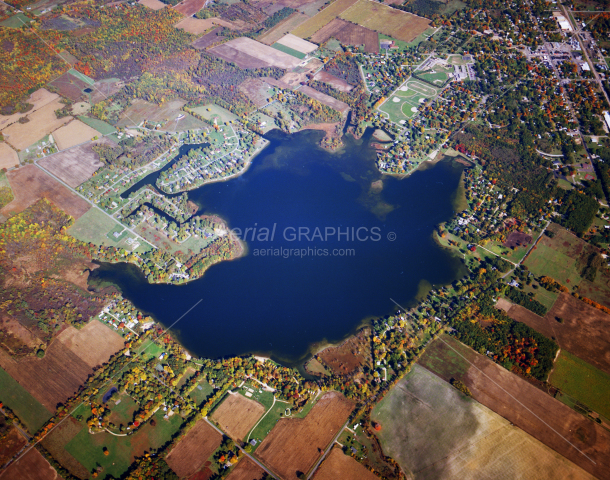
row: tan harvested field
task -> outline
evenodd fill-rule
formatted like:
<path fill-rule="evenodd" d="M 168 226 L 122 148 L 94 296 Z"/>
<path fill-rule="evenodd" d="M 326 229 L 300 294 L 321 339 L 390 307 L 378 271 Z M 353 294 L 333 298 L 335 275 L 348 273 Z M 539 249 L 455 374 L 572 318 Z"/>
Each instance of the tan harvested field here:
<path fill-rule="evenodd" d="M 313 36 L 315 33 L 356 3 L 359 0 L 337 0 L 332 3 L 307 21 L 303 23 L 290 33 L 302 38 L 307 38 Z"/>
<path fill-rule="evenodd" d="M 69 116 L 58 119 L 55 114 L 55 110 L 62 109 L 65 105 L 61 103 L 59 99 L 56 99 L 42 107 L 33 113 L 27 114 L 28 122 L 23 124 L 21 123 L 14 123 L 3 130 L 2 132 L 6 140 L 16 149 L 22 150 L 30 146 L 58 128 L 72 120 L 72 116 Z"/>
<path fill-rule="evenodd" d="M 186 477 L 192 475 L 200 469 L 209 457 L 220 445 L 222 441 L 222 435 L 209 425 L 205 419 L 199 419 L 197 423 L 187 433 L 170 452 L 166 457 L 166 461 L 172 470 L 180 477 Z"/>
<path fill-rule="evenodd" d="M 89 471 L 73 456 L 65 450 L 65 446 L 82 430 L 82 425 L 71 416 L 56 426 L 50 434 L 45 437 L 42 441 L 42 445 L 60 464 L 74 475 L 83 479 L 89 477 Z"/>
<path fill-rule="evenodd" d="M 341 394 L 337 392 L 328 392 L 323 395 L 304 419 L 280 419 L 256 451 L 257 456 L 283 479 L 297 479 L 297 471 L 307 473 L 313 466 L 324 450 L 347 420 L 354 407 L 354 405 Z"/>
<path fill-rule="evenodd" d="M 193 15 L 203 8 L 207 1 L 208 0 L 185 0 L 173 7 L 173 8 L 186 16 L 191 16 Z"/>
<path fill-rule="evenodd" d="M 513 319 L 528 325 L 549 338 L 554 337 L 561 348 L 566 350 L 585 361 L 610 374 L 610 316 L 600 310 L 588 305 L 566 293 L 562 293 L 545 317 L 541 317 L 518 305 L 513 305 L 508 311 L 508 315 Z M 559 323 L 558 318 L 562 318 L 564 323 Z"/>
<path fill-rule="evenodd" d="M 17 152 L 10 147 L 7 143 L 1 141 L 0 146 L 0 169 L 4 168 L 8 169 L 20 164 L 19 163 L 19 158 Z"/>
<path fill-rule="evenodd" d="M 64 150 L 91 140 L 95 137 L 99 137 L 101 135 L 96 130 L 77 119 L 76 119 L 68 124 L 58 129 L 53 132 L 53 137 L 57 145 L 59 150 Z"/>
<path fill-rule="evenodd" d="M 470 390 L 474 399 L 505 418 L 518 427 L 592 475 L 600 479 L 610 479 L 610 432 L 516 375 L 508 371 L 485 356 L 478 354 L 452 337 L 443 335 L 429 346 L 419 361 L 420 364 L 448 382 L 453 378 L 463 382 Z"/>
<path fill-rule="evenodd" d="M 0 115 L 0 130 L 1 130 L 15 122 L 20 118 L 28 114 L 32 113 L 55 100 L 59 99 L 59 95 L 55 93 L 51 93 L 47 89 L 42 88 L 32 93 L 26 102 L 33 105 L 32 109 L 25 113 L 17 113 L 10 115 Z"/>
<path fill-rule="evenodd" d="M 7 173 L 7 177 L 13 191 L 14 199 L 0 211 L 3 215 L 7 216 L 11 213 L 19 213 L 34 203 L 41 198 L 46 198 L 54 203 L 57 207 L 61 209 L 76 220 L 90 209 L 90 204 L 75 194 L 34 165 L 26 165 Z"/>
<path fill-rule="evenodd" d="M 264 35 L 258 38 L 259 41 L 267 45 L 271 45 L 276 42 L 285 35 L 310 18 L 310 17 L 299 12 L 295 12 L 291 15 L 280 22 L 272 28 Z"/>
<path fill-rule="evenodd" d="M 347 455 L 338 447 L 333 447 L 326 458 L 315 473 L 312 480 L 326 480 L 347 479 L 370 480 L 378 480 L 378 477 L 352 457 Z"/>
<path fill-rule="evenodd" d="M 34 448 L 30 448 L 25 455 L 11 465 L 0 474 L 0 479 L 5 480 L 54 480 L 62 478 L 57 473 L 44 457 Z"/>
<path fill-rule="evenodd" d="M 63 332 L 51 343 L 42 359 L 35 357 L 27 357 L 17 362 L 0 349 L 0 366 L 5 370 L 19 383 L 50 411 L 54 411 L 58 403 L 63 402 L 72 395 L 93 371 L 94 361 L 96 365 L 107 360 L 110 356 L 123 347 L 123 342 L 120 336 L 96 320 L 92 320 L 85 328 L 79 330 L 69 327 Z M 100 324 L 102 329 L 95 325 L 90 325 L 94 322 Z"/>
<path fill-rule="evenodd" d="M 314 80 L 329 84 L 335 89 L 343 92 L 347 92 L 352 91 L 353 87 L 345 81 L 323 70 L 314 75 Z"/>
<path fill-rule="evenodd" d="M 302 39 L 301 38 L 291 34 L 287 34 L 280 39 L 276 42 L 285 46 L 302 53 L 308 54 L 316 50 L 319 47 L 315 44 Z"/>
<path fill-rule="evenodd" d="M 211 415 L 211 419 L 219 425 L 221 429 L 227 433 L 231 438 L 242 442 L 247 435 L 265 412 L 264 406 L 257 402 L 247 398 L 240 394 L 230 394 Z"/>
<path fill-rule="evenodd" d="M 116 125 L 122 127 L 136 125 L 146 120 L 154 122 L 160 122 L 166 119 L 171 121 L 176 119 L 178 116 L 183 114 L 181 107 L 187 103 L 179 98 L 164 102 L 161 106 L 139 99 L 134 100 L 129 108 L 123 112 L 121 120 Z"/>
<path fill-rule="evenodd" d="M 336 39 L 345 45 L 360 46 L 364 46 L 364 50 L 368 53 L 379 53 L 379 37 L 377 32 L 359 25 L 348 22 L 339 18 L 336 18 L 319 30 L 311 37 L 311 41 L 320 44 L 324 43 L 331 37 Z"/>
<path fill-rule="evenodd" d="M 238 464 L 225 480 L 259 480 L 263 478 L 266 472 L 249 458 L 244 456 Z"/>
<path fill-rule="evenodd" d="M 138 3 L 147 7 L 153 10 L 159 10 L 169 5 L 165 4 L 158 0 L 138 0 Z"/>
<path fill-rule="evenodd" d="M 266 94 L 269 89 L 269 84 L 262 79 L 258 78 L 248 78 L 239 85 L 239 90 L 247 96 L 249 100 L 253 102 L 258 108 L 265 106 L 268 102 L 269 98 Z"/>
<path fill-rule="evenodd" d="M 43 168 L 62 180 L 65 183 L 74 188 L 89 179 L 103 164 L 99 159 L 99 156 L 91 149 L 95 145 L 113 145 L 113 141 L 103 138 L 98 140 L 70 148 L 58 153 L 40 160 L 39 163 Z"/>
<path fill-rule="evenodd" d="M 375 2 L 368 0 L 358 0 L 358 2 L 339 16 L 343 19 L 403 41 L 407 42 L 411 42 L 428 28 L 430 24 L 430 20 Z"/>
<path fill-rule="evenodd" d="M 291 69 L 297 66 L 301 61 L 297 58 L 254 40 L 247 37 L 239 37 L 217 47 L 212 48 L 210 52 L 217 56 L 226 60 L 234 62 L 241 68 L 256 68 L 269 67 L 273 66 L 285 69 Z"/>
<path fill-rule="evenodd" d="M 198 35 L 203 33 L 209 29 L 214 27 L 214 24 L 211 20 L 213 19 L 199 19 L 192 17 L 185 18 L 175 25 L 175 28 L 184 29 L 186 32 Z"/>
<path fill-rule="evenodd" d="M 298 91 L 341 113 L 346 114 L 349 110 L 349 106 L 345 103 L 330 96 L 322 93 L 308 86 L 302 86 Z"/>

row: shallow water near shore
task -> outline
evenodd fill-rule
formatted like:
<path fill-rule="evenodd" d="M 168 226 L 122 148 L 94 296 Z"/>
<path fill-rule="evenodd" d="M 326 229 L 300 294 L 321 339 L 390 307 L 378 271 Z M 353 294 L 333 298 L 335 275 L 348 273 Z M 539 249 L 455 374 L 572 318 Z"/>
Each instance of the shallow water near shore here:
<path fill-rule="evenodd" d="M 451 282 L 466 273 L 462 261 L 436 243 L 432 235 L 435 225 L 453 217 L 453 202 L 464 166 L 447 159 L 401 180 L 380 174 L 375 165 L 375 151 L 369 146 L 372 131 L 368 130 L 362 139 L 344 138 L 345 147 L 336 153 L 327 152 L 316 145 L 324 134 L 313 130 L 290 135 L 275 131 L 267 135 L 270 145 L 257 156 L 246 173 L 229 181 L 209 184 L 187 194 L 200 207 L 199 214 L 214 214 L 223 218 L 231 229 L 239 232 L 248 249 L 244 257 L 212 266 L 201 279 L 180 286 L 148 284 L 139 269 L 129 264 L 103 264 L 90 275 L 92 284 L 109 282 L 118 286 L 125 297 L 166 326 L 170 326 L 195 304 L 202 301 L 172 328 L 185 347 L 196 356 L 215 357 L 251 353 L 269 356 L 286 364 L 295 365 L 306 357 L 316 344 L 340 341 L 370 318 L 396 312 L 392 299 L 405 307 L 413 304 L 422 283 L 437 285 Z"/>

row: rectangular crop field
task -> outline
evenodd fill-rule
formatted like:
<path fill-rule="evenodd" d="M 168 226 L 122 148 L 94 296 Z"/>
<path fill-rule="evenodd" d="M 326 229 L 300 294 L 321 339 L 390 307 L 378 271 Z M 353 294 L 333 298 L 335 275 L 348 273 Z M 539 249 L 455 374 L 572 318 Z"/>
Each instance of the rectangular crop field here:
<path fill-rule="evenodd" d="M 82 430 L 83 425 L 77 421 L 74 417 L 70 416 L 55 427 L 42 441 L 43 447 L 66 469 L 79 478 L 89 478 L 89 471 L 69 453 L 65 450 L 65 446 Z M 88 415 L 91 415 L 90 410 Z"/>
<path fill-rule="evenodd" d="M 199 470 L 210 456 L 220 445 L 222 441 L 222 435 L 209 425 L 205 419 L 199 419 L 197 422 L 167 455 L 166 461 L 172 470 L 181 478 L 190 476 Z"/>
<path fill-rule="evenodd" d="M 117 132 L 116 128 L 104 121 L 94 118 L 87 117 L 83 116 L 79 116 L 78 119 L 84 123 L 95 129 L 97 131 L 102 135 L 108 135 Z"/>
<path fill-rule="evenodd" d="M 75 188 L 82 183 L 90 179 L 97 170 L 104 165 L 99 159 L 99 156 L 93 150 L 93 145 L 114 145 L 111 141 L 104 139 L 87 143 L 82 145 L 78 145 L 42 159 L 39 163 L 43 168 L 62 180 L 71 187 Z"/>
<path fill-rule="evenodd" d="M 259 480 L 265 477 L 266 475 L 265 471 L 255 463 L 248 457 L 244 456 L 237 465 L 230 473 L 226 478 L 226 480 Z"/>
<path fill-rule="evenodd" d="M 345 423 L 354 407 L 352 403 L 339 393 L 335 392 L 330 392 L 323 395 L 305 418 L 301 419 L 281 419 L 262 443 L 256 452 L 258 457 L 268 465 L 284 479 L 297 479 L 296 472 L 300 471 L 306 473 L 310 470 L 323 451 L 339 430 Z"/>
<path fill-rule="evenodd" d="M 184 0 L 173 8 L 178 11 L 187 17 L 189 17 L 193 15 L 203 8 L 207 2 L 207 0 Z"/>
<path fill-rule="evenodd" d="M 217 47 L 212 48 L 210 52 L 217 56 L 226 60 L 234 62 L 241 68 L 253 68 L 276 67 L 287 69 L 291 69 L 297 66 L 301 61 L 300 59 L 247 37 L 242 37 L 231 40 Z"/>
<path fill-rule="evenodd" d="M 43 424 L 51 418 L 52 413 L 48 410 L 40 403 L 23 387 L 7 373 L 4 369 L 0 368 L 0 401 L 13 411 L 26 426 L 32 435 L 41 428 Z"/>
<path fill-rule="evenodd" d="M 303 54 L 308 54 L 316 50 L 319 47 L 313 43 L 304 40 L 294 35 L 290 34 L 286 34 L 286 35 L 279 39 L 276 43 L 283 45 L 291 49 L 299 52 Z"/>
<path fill-rule="evenodd" d="M 15 166 L 19 165 L 19 158 L 17 152 L 10 147 L 5 141 L 0 144 L 0 169 L 9 169 Z"/>
<path fill-rule="evenodd" d="M 233 439 L 242 442 L 250 431 L 256 424 L 265 412 L 266 408 L 258 402 L 249 399 L 240 394 L 229 394 L 225 399 L 214 411 L 210 418 L 224 431 Z"/>
<path fill-rule="evenodd" d="M 494 412 L 463 394 L 449 384 L 419 365 L 415 365 L 410 373 L 399 382 L 372 411 L 371 418 L 382 426 L 378 434 L 384 451 L 398 461 L 405 471 L 421 479 L 455 479 L 472 478 L 472 472 L 476 470 L 476 478 L 505 478 L 505 473 L 509 471 L 511 478 L 543 478 L 547 479 L 580 478 L 590 478 L 580 469 Z"/>
<path fill-rule="evenodd" d="M 322 93 L 306 85 L 300 87 L 299 92 L 300 92 L 341 113 L 345 114 L 350 110 L 349 105 L 335 98 L 328 95 Z"/>
<path fill-rule="evenodd" d="M 335 18 L 330 22 L 314 34 L 310 39 L 314 42 L 320 44 L 325 42 L 332 37 L 338 40 L 345 45 L 360 46 L 364 47 L 365 52 L 370 53 L 379 53 L 379 34 L 372 30 L 346 21 L 339 18 Z"/>
<path fill-rule="evenodd" d="M 593 410 L 607 418 L 610 418 L 610 375 L 596 368 L 584 361 L 564 350 L 562 350 L 555 363 L 549 382 L 560 389 L 565 393 L 584 404 Z"/>
<path fill-rule="evenodd" d="M 168 6 L 164 3 L 158 0 L 138 0 L 138 3 L 147 7 L 153 10 L 159 10 Z"/>
<path fill-rule="evenodd" d="M 292 34 L 305 39 L 311 36 L 357 2 L 359 0 L 336 0 L 314 16 L 299 26 L 291 32 Z"/>
<path fill-rule="evenodd" d="M 4 480 L 57 480 L 61 478 L 45 458 L 34 448 L 30 448 L 25 455 L 15 462 L 10 465 L 0 476 Z"/>
<path fill-rule="evenodd" d="M 610 432 L 552 397 L 520 377 L 510 372 L 487 357 L 479 354 L 448 335 L 443 335 L 428 346 L 418 363 L 448 382 L 452 379 L 461 380 L 469 389 L 474 399 L 484 405 L 589 473 L 599 478 L 607 478 L 610 470 Z M 460 360 L 457 369 L 454 365 L 456 358 Z"/>
<path fill-rule="evenodd" d="M 349 455 L 345 454 L 337 445 L 331 451 L 318 469 L 313 477 L 314 480 L 334 480 L 339 478 L 348 479 L 371 480 L 378 480 L 377 476 Z"/>
<path fill-rule="evenodd" d="M 66 125 L 61 127 L 53 132 L 53 136 L 59 150 L 64 150 L 94 139 L 94 137 L 99 137 L 99 132 L 82 122 L 76 119 L 75 119 Z"/>
<path fill-rule="evenodd" d="M 356 4 L 341 13 L 339 17 L 343 19 L 384 34 L 396 39 L 406 42 L 411 42 L 428 28 L 430 24 L 430 20 L 375 2 L 368 0 L 359 0 Z"/>
<path fill-rule="evenodd" d="M 271 45 L 288 33 L 310 18 L 304 14 L 299 12 L 295 12 L 287 18 L 277 24 L 261 37 L 257 37 L 259 41 L 267 45 Z"/>
<path fill-rule="evenodd" d="M 271 46 L 277 50 L 288 54 L 296 58 L 300 59 L 304 59 L 306 55 L 306 54 L 303 53 L 293 49 L 285 45 L 276 42 L 272 45 Z"/>

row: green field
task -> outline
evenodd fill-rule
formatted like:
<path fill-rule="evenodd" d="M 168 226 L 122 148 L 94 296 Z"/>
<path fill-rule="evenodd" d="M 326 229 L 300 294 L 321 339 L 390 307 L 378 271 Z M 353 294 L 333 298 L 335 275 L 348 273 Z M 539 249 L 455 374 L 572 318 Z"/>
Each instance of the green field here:
<path fill-rule="evenodd" d="M 610 419 L 610 375 L 596 368 L 568 352 L 561 350 L 549 380 L 550 383 L 560 389 L 566 394 L 579 401 L 606 418 Z"/>
<path fill-rule="evenodd" d="M 375 406 L 370 418 L 381 425 L 381 430 L 377 433 L 384 451 L 398 462 L 409 477 L 421 479 L 454 479 L 475 478 L 472 474 L 476 468 L 476 478 L 528 478 L 565 479 L 577 473 L 577 468 L 567 460 L 520 429 L 511 425 L 507 420 L 470 398 L 419 365 L 414 365 L 413 369 Z"/>
<path fill-rule="evenodd" d="M 438 91 L 432 87 L 416 80 L 409 80 L 395 91 L 378 110 L 387 114 L 390 120 L 395 123 L 403 124 L 408 120 L 414 117 L 420 107 L 422 102 L 437 95 Z"/>
<path fill-rule="evenodd" d="M 580 279 L 580 277 L 576 269 L 576 260 L 560 252 L 559 252 L 540 242 L 535 249 L 530 254 L 525 263 L 529 270 L 538 276 L 544 275 L 549 276 L 567 286 L 577 284 Z"/>
<path fill-rule="evenodd" d="M 37 431 L 51 418 L 52 414 L 18 383 L 4 370 L 0 368 L 0 401 L 13 411 L 19 418 L 27 428 L 32 435 Z"/>
<path fill-rule="evenodd" d="M 95 84 L 95 81 L 91 78 L 78 71 L 74 69 L 69 69 L 69 73 L 82 81 L 92 86 Z"/>
<path fill-rule="evenodd" d="M 151 340 L 152 339 L 148 339 L 136 350 L 140 354 L 145 353 L 147 360 L 153 358 L 157 358 L 166 351 L 156 343 Z"/>
<path fill-rule="evenodd" d="M 196 402 L 197 406 L 201 405 L 213 392 L 213 388 L 211 386 L 206 380 L 202 380 L 199 384 L 200 390 L 197 386 L 187 395 L 191 398 Z"/>
<path fill-rule="evenodd" d="M 270 46 L 275 49 L 290 55 L 299 59 L 304 59 L 307 55 L 303 53 L 286 46 L 279 43 L 274 43 L 274 44 Z"/>
<path fill-rule="evenodd" d="M 89 126 L 93 128 L 99 132 L 103 135 L 108 135 L 116 132 L 118 130 L 111 125 L 101 120 L 84 116 L 79 116 L 78 119 Z"/>
<path fill-rule="evenodd" d="M 225 109 L 214 104 L 209 104 L 207 105 L 200 106 L 190 109 L 194 112 L 202 116 L 207 120 L 212 121 L 216 118 L 218 124 L 236 120 L 237 116 Z"/>
<path fill-rule="evenodd" d="M 82 465 L 90 471 L 94 470 L 100 465 L 103 469 L 102 473 L 97 478 L 102 479 L 110 477 L 120 478 L 130 466 L 132 459 L 132 455 L 140 456 L 147 450 L 158 448 L 171 439 L 172 435 L 178 431 L 182 423 L 182 418 L 178 415 L 174 415 L 165 420 L 162 411 L 157 411 L 153 417 L 156 422 L 156 426 L 152 427 L 148 424 L 139 429 L 134 435 L 124 436 L 115 436 L 106 432 L 90 435 L 86 426 L 65 446 L 66 451 L 76 458 Z M 104 455 L 103 448 L 108 448 L 109 456 Z"/>
<path fill-rule="evenodd" d="M 32 21 L 26 15 L 22 13 L 18 13 L 1 22 L 0 21 L 0 26 L 4 27 L 13 28 L 20 28 L 25 25 L 29 24 Z"/>
<path fill-rule="evenodd" d="M 119 394 L 116 393 L 108 403 L 106 407 L 109 407 L 112 413 L 109 420 L 113 424 L 118 428 L 121 424 L 126 425 L 134 420 L 134 414 L 140 407 L 127 393 Z M 108 389 L 103 392 L 105 394 Z M 118 404 L 116 402 L 120 400 Z"/>

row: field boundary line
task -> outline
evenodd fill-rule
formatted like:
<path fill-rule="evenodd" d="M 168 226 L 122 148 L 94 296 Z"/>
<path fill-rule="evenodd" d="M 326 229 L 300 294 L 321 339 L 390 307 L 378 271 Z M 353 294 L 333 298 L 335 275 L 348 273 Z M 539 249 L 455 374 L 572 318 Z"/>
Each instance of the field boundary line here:
<path fill-rule="evenodd" d="M 572 443 L 560 433 L 547 423 L 534 412 L 531 410 L 513 395 L 502 387 L 489 376 L 461 354 L 439 336 L 438 339 L 442 341 L 446 345 L 459 356 L 463 359 L 495 385 L 508 395 L 511 398 L 518 403 L 541 422 L 550 429 L 582 455 L 595 465 L 597 465 L 597 463 Z"/>

